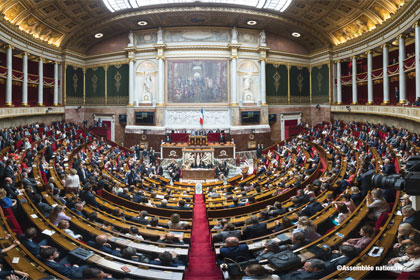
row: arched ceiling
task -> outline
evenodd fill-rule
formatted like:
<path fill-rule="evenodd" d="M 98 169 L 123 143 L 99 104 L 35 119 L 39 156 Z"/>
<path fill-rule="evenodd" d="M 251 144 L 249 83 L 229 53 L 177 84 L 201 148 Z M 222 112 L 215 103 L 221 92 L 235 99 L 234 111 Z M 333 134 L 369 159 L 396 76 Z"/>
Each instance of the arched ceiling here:
<path fill-rule="evenodd" d="M 333 47 L 356 38 L 374 29 L 392 21 L 396 14 L 402 13 L 412 0 L 293 0 L 288 9 L 282 13 L 252 9 L 248 7 L 242 7 L 225 5 L 197 4 L 174 4 L 162 6 L 152 6 L 146 9 L 126 10 L 114 13 L 110 12 L 105 6 L 101 0 L 0 0 L 0 12 L 3 16 L 0 22 L 19 28 L 23 34 L 42 41 L 47 42 L 57 47 L 84 53 L 95 44 L 121 34 L 128 34 L 129 30 L 139 30 L 159 27 L 194 26 L 223 26 L 245 28 L 263 29 L 267 32 L 291 39 L 302 45 L 310 52 Z M 140 26 L 136 23 L 142 19 L 148 22 L 148 26 Z M 99 32 L 105 35 L 100 39 L 95 39 L 93 35 Z M 248 20 L 254 20 L 258 23 L 253 26 L 246 25 Z M 297 32 L 301 34 L 300 38 L 291 37 L 291 32 Z"/>

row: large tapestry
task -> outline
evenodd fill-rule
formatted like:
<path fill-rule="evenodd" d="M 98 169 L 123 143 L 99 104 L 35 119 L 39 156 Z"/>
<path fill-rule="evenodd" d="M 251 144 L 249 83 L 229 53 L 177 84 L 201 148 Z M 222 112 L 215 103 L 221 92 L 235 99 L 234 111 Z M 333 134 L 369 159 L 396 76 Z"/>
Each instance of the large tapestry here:
<path fill-rule="evenodd" d="M 227 80 L 228 74 L 228 65 L 227 60 L 168 60 L 168 72 L 167 97 L 168 103 L 228 103 L 228 84 Z"/>

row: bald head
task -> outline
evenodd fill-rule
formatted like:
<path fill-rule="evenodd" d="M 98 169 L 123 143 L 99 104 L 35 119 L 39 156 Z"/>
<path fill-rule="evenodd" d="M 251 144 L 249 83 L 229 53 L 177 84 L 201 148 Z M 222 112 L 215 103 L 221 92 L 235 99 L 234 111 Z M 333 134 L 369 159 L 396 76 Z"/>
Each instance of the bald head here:
<path fill-rule="evenodd" d="M 229 237 L 227 239 L 226 237 L 225 243 L 226 241 L 225 245 L 228 247 L 230 247 L 237 246 L 239 243 L 239 239 L 236 237 Z"/>
<path fill-rule="evenodd" d="M 96 238 L 96 243 L 99 245 L 101 245 L 107 242 L 108 238 L 107 235 L 98 235 Z"/>

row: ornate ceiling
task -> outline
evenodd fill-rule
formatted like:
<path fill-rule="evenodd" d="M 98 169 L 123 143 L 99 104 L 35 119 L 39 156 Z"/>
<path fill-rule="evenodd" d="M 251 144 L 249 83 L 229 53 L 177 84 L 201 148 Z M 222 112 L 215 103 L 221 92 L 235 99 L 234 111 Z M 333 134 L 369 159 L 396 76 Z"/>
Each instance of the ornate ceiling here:
<path fill-rule="evenodd" d="M 0 0 L 0 12 L 3 16 L 1 22 L 20 30 L 27 36 L 43 41 L 63 49 L 68 49 L 84 53 L 95 44 L 121 34 L 128 34 L 129 30 L 137 30 L 147 28 L 202 25 L 207 26 L 235 26 L 239 28 L 247 28 L 264 29 L 268 32 L 296 41 L 310 52 L 333 47 L 352 40 L 374 29 L 378 29 L 387 24 L 399 13 L 403 13 L 413 0 L 294 0 L 287 10 L 282 13 L 277 13 L 252 9 L 248 7 L 191 4 L 156 6 L 146 9 L 127 10 L 114 13 L 109 12 L 101 0 Z M 141 27 L 136 23 L 141 20 L 147 21 L 149 25 Z M 104 33 L 103 39 L 95 39 L 94 35 L 99 32 Z M 291 36 L 292 31 L 301 33 L 301 38 L 295 38 Z M 246 25 L 248 20 L 254 20 L 258 23 L 253 26 Z"/>

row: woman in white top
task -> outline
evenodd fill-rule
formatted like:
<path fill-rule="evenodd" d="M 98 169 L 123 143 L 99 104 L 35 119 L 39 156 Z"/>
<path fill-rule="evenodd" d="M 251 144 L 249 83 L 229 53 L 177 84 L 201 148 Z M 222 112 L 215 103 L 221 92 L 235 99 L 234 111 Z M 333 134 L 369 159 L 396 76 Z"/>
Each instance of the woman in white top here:
<path fill-rule="evenodd" d="M 370 213 L 368 214 L 368 218 L 372 220 L 378 220 L 382 213 L 387 212 L 389 212 L 389 205 L 385 199 L 383 198 L 382 193 L 378 190 L 373 190 L 369 196 L 368 194 L 367 201 L 367 206 L 370 210 Z"/>
<path fill-rule="evenodd" d="M 337 206 L 338 208 L 339 213 L 335 221 L 338 224 L 340 224 L 349 217 L 350 214 L 348 209 L 346 205 L 344 204 L 340 204 Z"/>
<path fill-rule="evenodd" d="M 67 192 L 70 193 L 76 193 L 78 194 L 80 190 L 80 180 L 76 170 L 75 169 L 71 169 L 70 172 L 69 176 L 68 174 L 65 180 L 65 187 Z"/>
<path fill-rule="evenodd" d="M 420 246 L 416 245 L 414 245 L 407 248 L 405 256 L 391 259 L 388 263 L 389 265 L 387 270 L 396 273 L 408 272 L 412 272 L 419 271 L 420 269 Z"/>
<path fill-rule="evenodd" d="M 114 185 L 113 189 L 112 187 L 112 192 L 116 195 L 118 196 L 120 193 L 123 193 L 123 188 L 119 185 Z"/>

